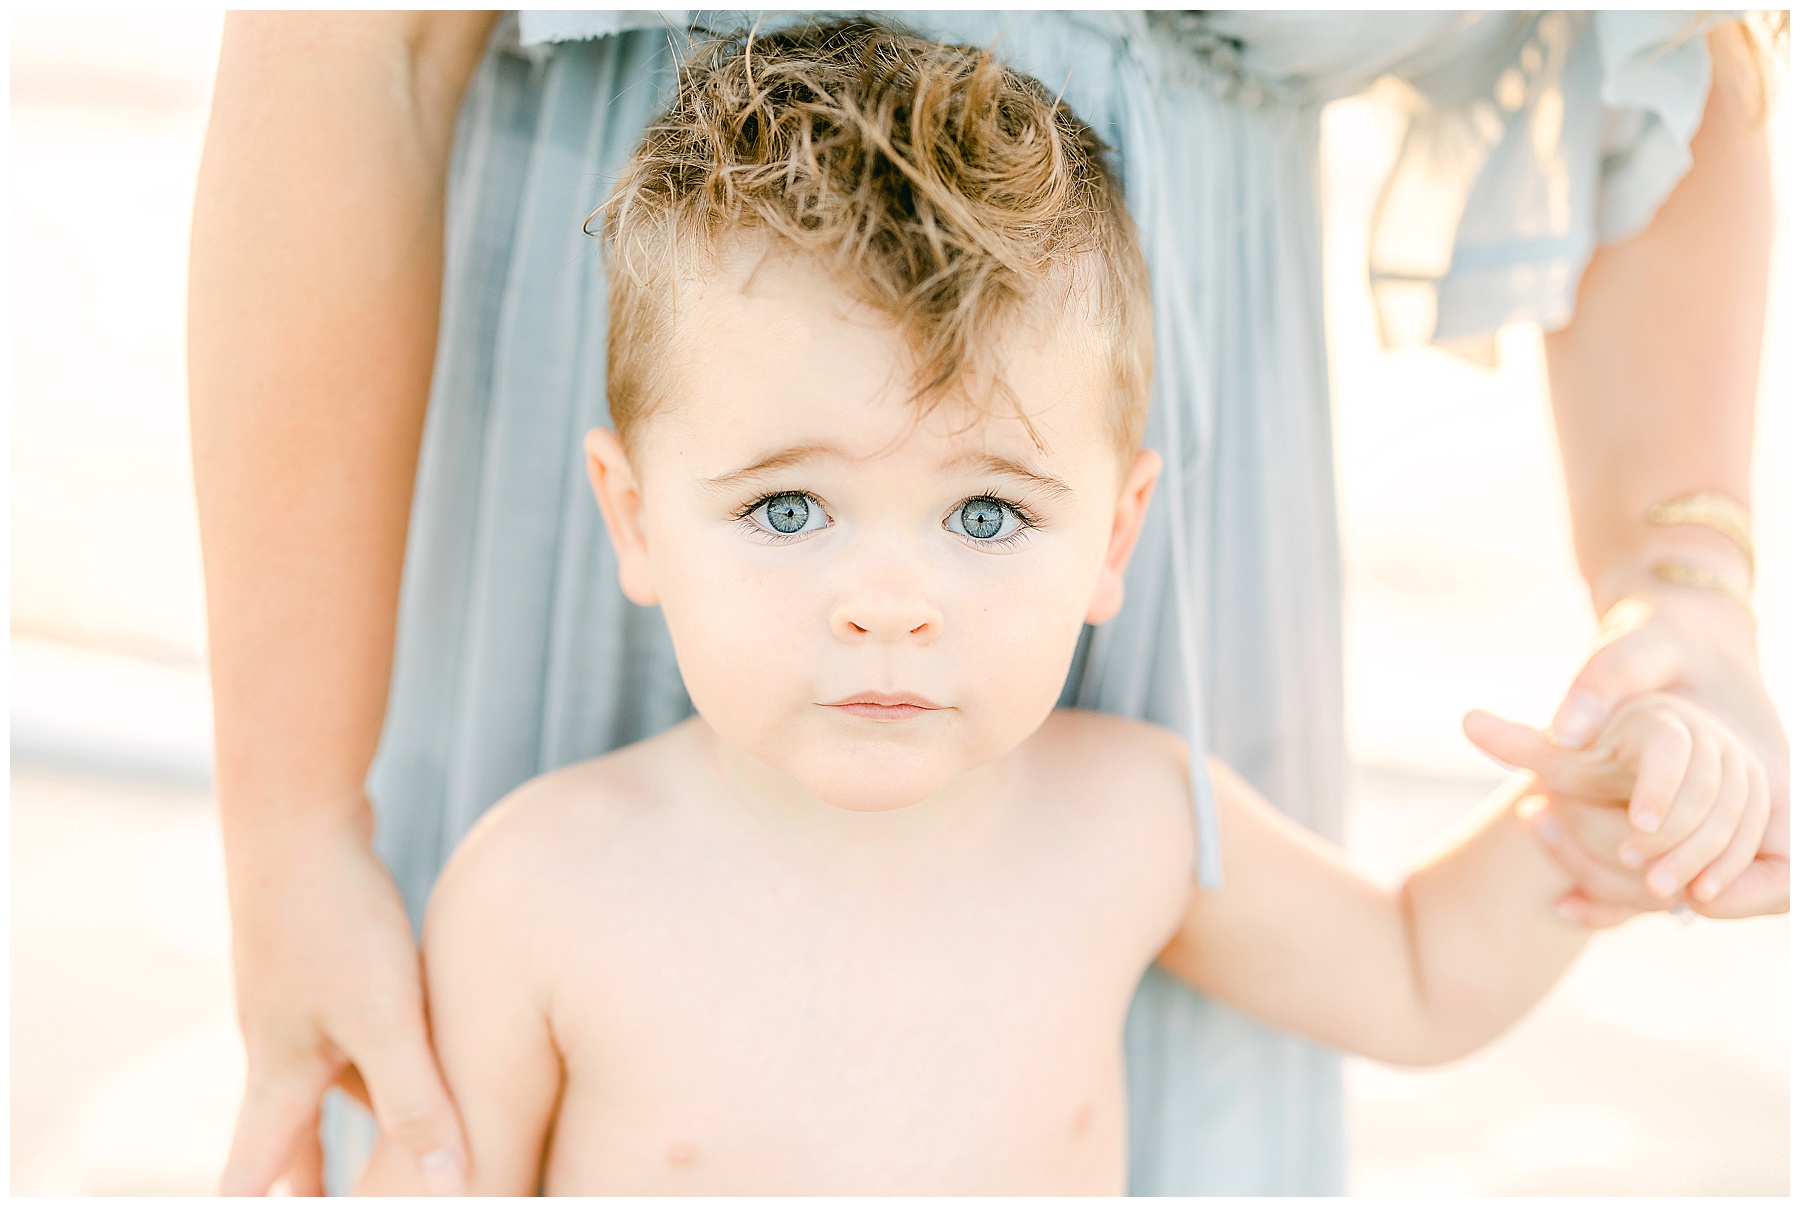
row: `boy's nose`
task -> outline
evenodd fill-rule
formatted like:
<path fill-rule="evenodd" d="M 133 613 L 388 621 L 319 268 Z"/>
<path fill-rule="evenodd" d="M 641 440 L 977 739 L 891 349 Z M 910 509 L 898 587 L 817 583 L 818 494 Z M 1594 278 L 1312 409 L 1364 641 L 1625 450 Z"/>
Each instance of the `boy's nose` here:
<path fill-rule="evenodd" d="M 832 631 L 839 640 L 854 643 L 873 640 L 887 642 L 909 641 L 927 643 L 935 640 L 942 630 L 942 612 L 922 594 L 866 591 L 842 602 L 835 608 L 831 618 Z"/>

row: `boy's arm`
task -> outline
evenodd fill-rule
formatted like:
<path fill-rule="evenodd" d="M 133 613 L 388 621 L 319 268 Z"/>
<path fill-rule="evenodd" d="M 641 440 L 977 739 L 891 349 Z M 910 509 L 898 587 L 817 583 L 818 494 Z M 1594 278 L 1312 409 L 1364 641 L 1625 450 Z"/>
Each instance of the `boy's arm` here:
<path fill-rule="evenodd" d="M 1400 1064 L 1431 1063 L 1464 1055 L 1501 1032 L 1540 998 L 1581 950 L 1590 933 L 1559 919 L 1553 903 L 1572 883 L 1526 830 L 1513 811 L 1526 790 L 1524 780 L 1497 791 L 1466 830 L 1395 889 L 1383 889 L 1352 869 L 1342 851 L 1280 814 L 1226 767 L 1210 764 L 1220 815 L 1223 887 L 1193 894 L 1177 934 L 1158 959 L 1163 967 L 1207 994 L 1275 1025 L 1341 1049 Z M 1616 842 L 1629 833 L 1622 808 L 1616 815 Z"/>
<path fill-rule="evenodd" d="M 476 1195 L 533 1195 L 538 1192 L 545 1149 L 562 1085 L 561 1059 L 552 1035 L 544 976 L 545 908 L 541 891 L 534 892 L 528 863 L 511 858 L 505 847 L 519 846 L 487 825 L 472 836 L 446 869 L 433 892 L 423 941 L 430 1027 L 445 1079 L 464 1124 L 469 1151 L 468 1193 Z M 355 1190 L 360 1194 L 428 1194 L 401 1148 L 383 1133 Z"/>

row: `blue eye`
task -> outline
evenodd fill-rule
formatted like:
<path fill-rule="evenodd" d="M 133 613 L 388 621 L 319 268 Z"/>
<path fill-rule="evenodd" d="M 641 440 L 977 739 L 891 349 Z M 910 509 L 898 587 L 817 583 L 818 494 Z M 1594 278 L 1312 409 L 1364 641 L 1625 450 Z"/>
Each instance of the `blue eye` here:
<path fill-rule="evenodd" d="M 830 522 L 818 501 L 801 492 L 784 492 L 770 496 L 756 504 L 746 515 L 759 528 L 770 535 L 785 536 L 796 536 L 823 529 Z"/>
<path fill-rule="evenodd" d="M 946 525 L 953 531 L 976 541 L 1004 541 L 1017 532 L 1023 523 L 1017 509 L 997 499 L 983 496 L 965 500 L 952 515 Z"/>
<path fill-rule="evenodd" d="M 770 527 L 783 534 L 791 534 L 802 530 L 810 517 L 810 505 L 802 494 L 785 494 L 769 501 L 764 506 L 765 515 Z"/>

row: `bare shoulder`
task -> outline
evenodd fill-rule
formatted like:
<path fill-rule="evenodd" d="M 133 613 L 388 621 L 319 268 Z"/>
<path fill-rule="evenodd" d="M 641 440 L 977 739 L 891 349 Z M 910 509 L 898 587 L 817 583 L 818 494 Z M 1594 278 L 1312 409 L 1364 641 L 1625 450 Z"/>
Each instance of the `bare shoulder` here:
<path fill-rule="evenodd" d="M 1193 877 L 1195 832 L 1188 781 L 1187 743 L 1170 731 L 1147 722 L 1088 710 L 1056 710 L 1033 739 L 1034 776 L 1039 776 L 1096 859 L 1118 875 L 1122 892 L 1141 898 L 1152 926 L 1160 932 L 1171 932 L 1187 899 Z"/>
<path fill-rule="evenodd" d="M 1084 785 L 1078 800 L 1122 816 L 1130 815 L 1151 824 L 1188 818 L 1188 755 L 1186 743 L 1171 731 L 1149 722 L 1086 710 L 1060 709 L 1052 713 L 1033 740 L 1039 746 L 1035 754 L 1056 775 Z"/>
<path fill-rule="evenodd" d="M 629 849 L 659 806 L 666 777 L 660 774 L 683 739 L 678 729 L 609 754 L 542 774 L 523 784 L 488 810 L 465 836 L 442 871 L 432 893 L 426 924 L 428 945 L 435 932 L 480 930 L 494 942 L 509 942 L 543 930 L 543 919 L 558 916 L 605 873 L 606 864 L 629 858 Z"/>

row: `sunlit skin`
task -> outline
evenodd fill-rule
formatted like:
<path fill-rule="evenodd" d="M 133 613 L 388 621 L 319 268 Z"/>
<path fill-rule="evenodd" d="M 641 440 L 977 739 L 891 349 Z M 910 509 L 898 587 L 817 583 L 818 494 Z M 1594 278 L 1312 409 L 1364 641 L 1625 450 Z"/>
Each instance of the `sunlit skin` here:
<path fill-rule="evenodd" d="M 1207 765 L 1219 806 L 1223 887 L 1196 889 L 1186 748 L 1164 729 L 1055 706 L 1081 625 L 1112 617 L 1159 466 L 1153 452 L 1125 455 L 1109 440 L 1101 336 L 1081 315 L 1031 315 L 1000 335 L 1007 383 L 1031 420 L 952 395 L 923 415 L 909 397 L 909 346 L 814 269 L 748 250 L 681 288 L 664 403 L 624 443 L 604 428 L 587 435 L 588 466 L 630 599 L 662 608 L 698 716 L 657 737 L 532 780 L 483 817 L 441 875 L 425 926 L 425 957 L 434 1040 L 468 1133 L 474 1193 L 1120 1193 L 1125 1185 L 1124 1021 L 1134 989 L 1152 960 L 1205 994 L 1316 1041 L 1390 1061 L 1425 1064 L 1465 1054 L 1506 1027 L 1546 991 L 1587 940 L 1554 910 L 1571 883 L 1514 815 L 1532 791 L 1516 782 L 1398 888 L 1375 885 L 1216 761 Z M 1626 838 L 1625 801 L 1656 819 L 1695 814 L 1748 862 L 1763 826 L 1740 792 L 1697 793 L 1688 751 L 1736 741 L 1702 710 L 1651 697 L 1623 713 L 1579 766 L 1493 720 L 1482 736 L 1600 801 L 1577 818 L 1587 844 Z M 384 1132 L 360 1189 L 417 1191 L 417 1168 Z"/>
<path fill-rule="evenodd" d="M 196 199 L 188 333 L 196 496 L 204 543 L 218 799 L 231 892 L 234 977 L 249 1074 L 220 1188 L 225 1194 L 262 1194 L 280 1177 L 295 1193 L 320 1193 L 319 1097 L 333 1081 L 369 1099 L 384 1128 L 384 1152 L 409 1151 L 432 1187 L 461 1189 L 466 1147 L 427 1032 L 413 930 L 387 868 L 369 847 L 373 818 L 363 790 L 388 700 L 404 551 L 440 317 L 445 181 L 464 89 L 489 41 L 493 12 L 240 12 L 228 16 Z M 1653 605 L 1645 624 L 1613 632 L 1578 675 L 1556 730 L 1577 745 L 1565 723 L 1583 696 L 1607 709 L 1645 691 L 1679 689 L 1754 737 L 1776 809 L 1755 865 L 1716 898 L 1688 895 L 1697 910 L 1720 917 L 1787 909 L 1787 740 L 1761 678 L 1752 626 L 1729 599 L 1655 581 L 1647 567 L 1671 554 L 1741 575 L 1729 540 L 1701 528 L 1653 529 L 1638 520 L 1647 504 L 1701 488 L 1748 500 L 1750 434 L 1771 225 L 1767 128 L 1744 111 L 1760 90 L 1734 25 L 1712 30 L 1713 84 L 1690 171 L 1643 235 L 1595 252 L 1570 327 L 1545 341 L 1577 553 L 1602 611 L 1627 591 Z M 1618 842 L 1608 831 L 1590 853 L 1576 823 L 1543 837 L 1580 886 L 1564 900 L 1587 925 L 1607 925 L 1660 901 L 1610 857 Z"/>
<path fill-rule="evenodd" d="M 1108 373 L 1098 331 L 1078 316 L 1033 315 L 1003 334 L 1007 385 L 1029 415 L 952 395 L 925 412 L 910 398 L 910 349 L 895 329 L 807 268 L 748 253 L 684 289 L 666 402 L 633 433 L 631 452 L 607 429 L 588 434 L 589 469 L 631 600 L 662 607 L 698 717 L 658 738 L 534 782 L 495 809 L 440 882 L 426 931 L 435 1034 L 470 1129 L 475 1190 L 531 1188 L 553 1101 L 556 1133 L 541 1174 L 549 1191 L 1121 1191 L 1124 1185 L 1122 1023 L 1136 980 L 1174 929 L 1189 891 L 1192 840 L 1181 771 L 1159 730 L 1109 717 L 1052 712 L 1083 622 L 1104 622 L 1122 603 L 1122 575 L 1157 477 L 1157 454 L 1121 451 L 1107 435 Z M 497 933 L 512 909 L 462 911 L 501 866 L 508 900 L 533 900 L 562 922 L 516 942 Z M 555 1053 L 516 1040 L 547 1025 L 507 1026 L 520 1001 L 550 1000 Z M 410 1186 L 385 1160 L 379 1151 L 363 1189 Z M 997 1012 L 1024 985 L 1056 986 Z M 514 976 L 497 949 L 530 956 Z"/>

